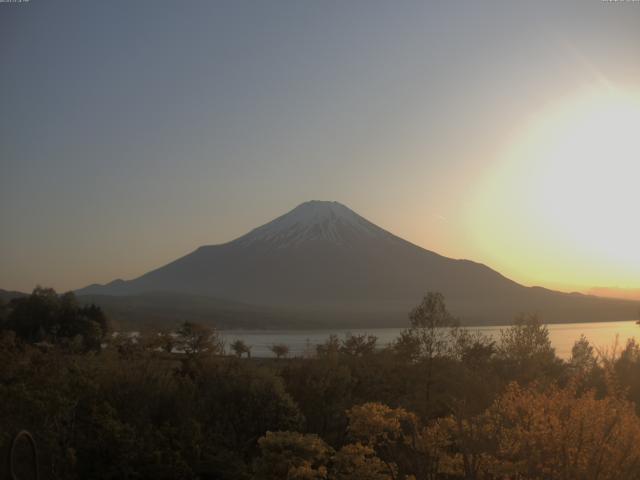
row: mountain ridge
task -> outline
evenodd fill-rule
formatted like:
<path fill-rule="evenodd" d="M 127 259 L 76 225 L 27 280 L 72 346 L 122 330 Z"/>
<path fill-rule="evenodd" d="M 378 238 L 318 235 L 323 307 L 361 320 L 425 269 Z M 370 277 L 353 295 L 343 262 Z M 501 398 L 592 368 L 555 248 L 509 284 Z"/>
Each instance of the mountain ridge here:
<path fill-rule="evenodd" d="M 137 295 L 158 291 L 222 298 L 235 302 L 264 306 L 329 312 L 333 315 L 370 314 L 372 319 L 387 316 L 391 325 L 406 321 L 406 313 L 426 291 L 435 290 L 444 294 L 452 311 L 467 324 L 506 323 L 520 312 L 539 312 L 550 321 L 608 320 L 632 318 L 633 308 L 624 303 L 520 285 L 487 266 L 470 260 L 448 258 L 414 244 L 385 230 L 338 202 L 309 201 L 227 243 L 202 246 L 182 257 L 129 281 L 115 281 L 103 286 L 92 286 L 76 291 L 81 295 Z"/>

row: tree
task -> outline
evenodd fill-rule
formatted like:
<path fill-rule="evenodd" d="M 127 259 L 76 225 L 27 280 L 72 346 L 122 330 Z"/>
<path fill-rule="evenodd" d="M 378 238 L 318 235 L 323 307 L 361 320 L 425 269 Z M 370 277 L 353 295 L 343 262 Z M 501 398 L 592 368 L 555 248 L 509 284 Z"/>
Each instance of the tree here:
<path fill-rule="evenodd" d="M 276 355 L 276 359 L 280 359 L 288 356 L 290 350 L 288 346 L 284 344 L 274 344 L 269 348 L 274 355 Z"/>
<path fill-rule="evenodd" d="M 231 343 L 230 347 L 234 352 L 237 357 L 240 358 L 245 354 L 250 358 L 251 356 L 251 347 L 246 344 L 242 339 L 238 339 Z"/>
<path fill-rule="evenodd" d="M 421 358 L 421 347 L 419 338 L 409 329 L 405 329 L 400 332 L 399 336 L 390 347 L 392 352 L 402 361 L 408 363 L 415 363 Z"/>
<path fill-rule="evenodd" d="M 55 332 L 55 328 L 59 321 L 60 300 L 54 289 L 37 286 L 29 297 L 16 298 L 11 301 L 9 306 L 10 310 L 6 324 L 6 328 L 14 331 L 18 337 L 30 343 L 42 341 L 44 335 Z"/>
<path fill-rule="evenodd" d="M 501 330 L 501 336 L 500 353 L 504 357 L 516 360 L 521 360 L 531 358 L 542 355 L 546 356 L 553 351 L 550 341 L 548 329 L 537 315 L 533 314 L 531 315 L 519 315 L 511 327 L 505 330 Z"/>
<path fill-rule="evenodd" d="M 376 336 L 364 334 L 356 335 L 348 333 L 345 337 L 340 348 L 340 352 L 350 356 L 359 357 L 369 355 L 375 351 L 378 338 Z"/>
<path fill-rule="evenodd" d="M 581 335 L 578 341 L 576 340 L 572 348 L 572 354 L 569 363 L 574 370 L 583 374 L 588 373 L 597 366 L 597 360 L 594 353 L 594 349 L 584 335 Z"/>
<path fill-rule="evenodd" d="M 613 351 L 611 354 L 601 353 L 600 358 L 603 368 L 605 377 L 606 387 L 610 392 L 620 392 L 620 394 L 624 394 L 635 402 L 637 410 L 640 414 L 640 344 L 633 338 L 627 340 L 625 347 L 617 354 Z"/>
<path fill-rule="evenodd" d="M 176 334 L 172 331 L 158 331 L 137 339 L 141 344 L 142 349 L 150 352 L 159 351 L 169 354 L 173 353 L 177 347 L 178 341 Z"/>
<path fill-rule="evenodd" d="M 501 331 L 501 339 L 498 351 L 498 355 L 515 379 L 521 382 L 527 382 L 547 376 L 551 377 L 553 372 L 560 364 L 551 345 L 548 329 L 537 315 L 522 315 L 517 317 L 514 324 L 509 328 Z"/>
<path fill-rule="evenodd" d="M 36 287 L 31 294 L 27 297 L 13 299 L 9 306 L 10 311 L 4 327 L 15 331 L 18 337 L 30 343 L 46 341 L 50 343 L 61 344 L 72 349 L 100 351 L 102 342 L 109 332 L 109 321 L 101 309 L 95 304 L 80 306 L 73 292 L 68 292 L 60 296 L 52 289 L 48 288 Z"/>
<path fill-rule="evenodd" d="M 302 434 L 295 432 L 270 432 L 258 440 L 261 454 L 255 465 L 256 480 L 307 480 L 326 479 L 328 471 L 327 466 L 333 450 L 320 438 L 314 434 Z"/>
<path fill-rule="evenodd" d="M 467 480 L 489 479 L 494 477 L 483 475 L 489 471 L 493 471 L 495 459 L 490 452 L 495 450 L 497 441 L 491 417 L 485 412 L 470 417 L 464 409 L 459 409 L 454 415 L 437 419 L 435 426 L 440 435 L 448 440 L 448 448 L 440 449 L 440 462 L 446 470 L 457 478 L 462 477 Z M 507 478 L 509 477 L 497 476 L 494 478 Z"/>
<path fill-rule="evenodd" d="M 407 332 L 410 337 L 414 339 L 419 349 L 419 355 L 424 358 L 428 359 L 432 359 L 441 355 L 445 354 L 450 347 L 451 335 L 451 328 L 457 327 L 458 321 L 448 312 L 443 295 L 436 292 L 428 292 L 424 297 L 420 304 L 410 312 L 409 317 L 411 326 Z"/>
<path fill-rule="evenodd" d="M 100 330 L 102 338 L 106 337 L 111 329 L 111 325 L 109 320 L 100 307 L 92 303 L 84 306 L 79 309 L 79 314 L 88 320 L 97 324 Z"/>
<path fill-rule="evenodd" d="M 349 367 L 340 362 L 340 358 L 336 355 L 329 355 L 307 360 L 298 360 L 289 362 L 281 369 L 280 374 L 284 380 L 288 391 L 299 406 L 306 421 L 305 425 L 307 430 L 319 434 L 326 440 L 332 443 L 340 440 L 344 432 L 344 426 L 346 422 L 345 410 L 352 405 L 352 399 L 351 390 L 356 382 L 352 378 Z"/>
<path fill-rule="evenodd" d="M 224 345 L 220 336 L 216 330 L 210 327 L 185 321 L 176 332 L 175 348 L 182 353 L 181 362 L 182 366 L 181 371 L 183 375 L 194 377 L 196 369 L 200 367 L 204 359 L 209 358 L 213 356 L 220 355 L 224 352 Z"/>
<path fill-rule="evenodd" d="M 176 347 L 188 357 L 192 358 L 207 355 L 217 355 L 223 353 L 223 343 L 218 333 L 214 328 L 190 322 L 184 322 L 176 332 Z"/>
<path fill-rule="evenodd" d="M 598 400 L 593 392 L 578 394 L 573 386 L 562 389 L 555 386 L 542 390 L 534 387 L 525 389 L 513 382 L 486 413 L 490 423 L 489 429 L 495 440 L 495 449 L 491 453 L 495 460 L 489 472 L 497 477 L 507 475 L 511 477 L 541 478 L 557 480 L 589 479 L 618 480 L 640 477 L 640 421 L 631 403 L 612 394 Z"/>
<path fill-rule="evenodd" d="M 394 478 L 406 478 L 412 475 L 421 479 L 435 479 L 438 471 L 437 442 L 434 442 L 431 429 L 421 427 L 415 414 L 402 408 L 392 408 L 382 404 L 370 402 L 362 405 L 355 406 L 346 413 L 349 419 L 348 431 L 349 436 L 364 445 L 373 449 L 375 453 L 387 466 L 387 473 Z"/>
<path fill-rule="evenodd" d="M 472 332 L 463 328 L 453 330 L 453 352 L 455 357 L 462 362 L 463 365 L 474 370 L 487 369 L 489 361 L 493 358 L 497 350 L 495 341 L 490 337 L 485 335 L 480 332 Z"/>
<path fill-rule="evenodd" d="M 391 474 L 387 465 L 376 456 L 373 448 L 365 446 L 360 443 L 344 445 L 334 456 L 330 476 L 330 480 L 391 480 L 394 478 Z"/>
<path fill-rule="evenodd" d="M 337 355 L 340 350 L 340 341 L 337 335 L 331 334 L 323 344 L 318 344 L 316 347 L 316 354 L 319 356 L 332 356 Z"/>
<path fill-rule="evenodd" d="M 0 298 L 0 331 L 5 329 L 5 324 L 7 320 L 9 309 L 7 304 L 4 299 Z"/>
<path fill-rule="evenodd" d="M 396 350 L 424 362 L 425 368 L 424 380 L 425 384 L 425 397 L 428 405 L 431 400 L 431 390 L 433 382 L 435 359 L 446 354 L 452 345 L 452 332 L 458 324 L 457 320 L 448 312 L 443 295 L 436 292 L 428 292 L 423 298 L 420 304 L 409 313 L 410 328 L 402 333 L 399 341 L 396 345 Z"/>
<path fill-rule="evenodd" d="M 321 438 L 314 434 L 304 434 L 286 431 L 287 432 L 269 432 L 257 441 L 260 447 L 261 455 L 254 463 L 255 480 L 314 480 L 318 479 L 341 480 L 393 480 L 388 468 L 385 463 L 375 456 L 373 448 L 358 443 L 345 445 L 336 454 Z"/>

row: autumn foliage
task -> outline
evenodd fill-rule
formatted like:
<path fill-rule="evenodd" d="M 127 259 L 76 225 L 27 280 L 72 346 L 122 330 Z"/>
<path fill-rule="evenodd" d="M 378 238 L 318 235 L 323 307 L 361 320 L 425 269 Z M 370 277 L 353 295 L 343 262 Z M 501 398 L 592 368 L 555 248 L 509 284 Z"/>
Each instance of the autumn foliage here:
<path fill-rule="evenodd" d="M 383 348 L 372 335 L 333 336 L 304 358 L 293 358 L 283 344 L 278 359 L 250 358 L 250 345 L 234 342 L 229 352 L 215 328 L 186 322 L 171 330 L 136 336 L 96 334 L 107 323 L 97 306 L 90 309 L 77 305 L 70 294 L 58 299 L 53 291 L 40 289 L 32 296 L 0 308 L 0 450 L 6 451 L 13 433 L 25 428 L 33 432 L 39 445 L 43 479 L 330 480 L 624 480 L 640 478 L 640 344 L 630 340 L 625 347 L 599 352 L 583 337 L 576 341 L 570 360 L 558 359 L 551 345 L 546 327 L 536 316 L 522 316 L 496 340 L 459 328 L 446 309 L 442 296 L 430 293 L 412 313 L 410 326 L 394 344 Z M 12 329 L 26 317 L 28 329 Z"/>

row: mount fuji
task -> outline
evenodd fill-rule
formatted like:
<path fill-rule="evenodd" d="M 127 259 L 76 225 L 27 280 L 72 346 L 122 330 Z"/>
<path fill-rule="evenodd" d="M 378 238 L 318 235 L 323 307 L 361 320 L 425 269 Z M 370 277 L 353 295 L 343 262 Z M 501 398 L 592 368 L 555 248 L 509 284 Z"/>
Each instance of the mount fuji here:
<path fill-rule="evenodd" d="M 522 286 L 484 265 L 470 261 L 447 258 L 408 242 L 377 226 L 338 202 L 310 201 L 228 243 L 202 247 L 168 264 L 129 281 L 117 280 L 105 285 L 92 285 L 75 292 L 83 297 L 110 297 L 110 302 L 118 302 L 114 297 L 138 297 L 152 294 L 159 298 L 161 294 L 188 297 L 223 299 L 236 305 L 235 310 L 242 311 L 243 306 L 257 306 L 296 313 L 302 318 L 306 314 L 342 325 L 403 325 L 408 311 L 428 291 L 443 292 L 450 310 L 465 324 L 506 324 L 521 312 L 536 312 L 549 322 L 628 320 L 637 312 L 637 303 L 576 294 L 561 293 L 537 287 Z"/>

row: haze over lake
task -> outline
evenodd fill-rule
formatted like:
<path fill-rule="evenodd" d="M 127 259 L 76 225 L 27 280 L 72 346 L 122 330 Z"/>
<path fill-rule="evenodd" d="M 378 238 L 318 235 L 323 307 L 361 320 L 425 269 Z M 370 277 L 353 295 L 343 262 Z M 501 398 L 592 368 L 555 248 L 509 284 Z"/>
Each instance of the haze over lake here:
<path fill-rule="evenodd" d="M 331 334 L 335 334 L 342 338 L 348 333 L 357 334 L 369 334 L 378 337 L 378 346 L 385 346 L 396 339 L 403 328 L 379 328 L 375 329 L 333 329 L 311 330 L 252 330 L 242 331 L 230 330 L 221 332 L 227 345 L 237 339 L 241 339 L 252 347 L 252 356 L 269 358 L 274 356 L 269 347 L 275 344 L 284 344 L 290 347 L 290 356 L 301 356 L 315 351 L 315 345 L 325 342 Z M 570 357 L 573 344 L 583 333 L 591 344 L 598 349 L 611 349 L 617 340 L 619 347 L 623 348 L 628 339 L 640 336 L 640 326 L 632 320 L 615 322 L 578 323 L 552 324 L 548 326 L 551 342 L 559 357 L 566 359 Z M 500 335 L 500 330 L 509 328 L 505 326 L 470 327 L 469 331 L 479 331 L 499 341 Z"/>

